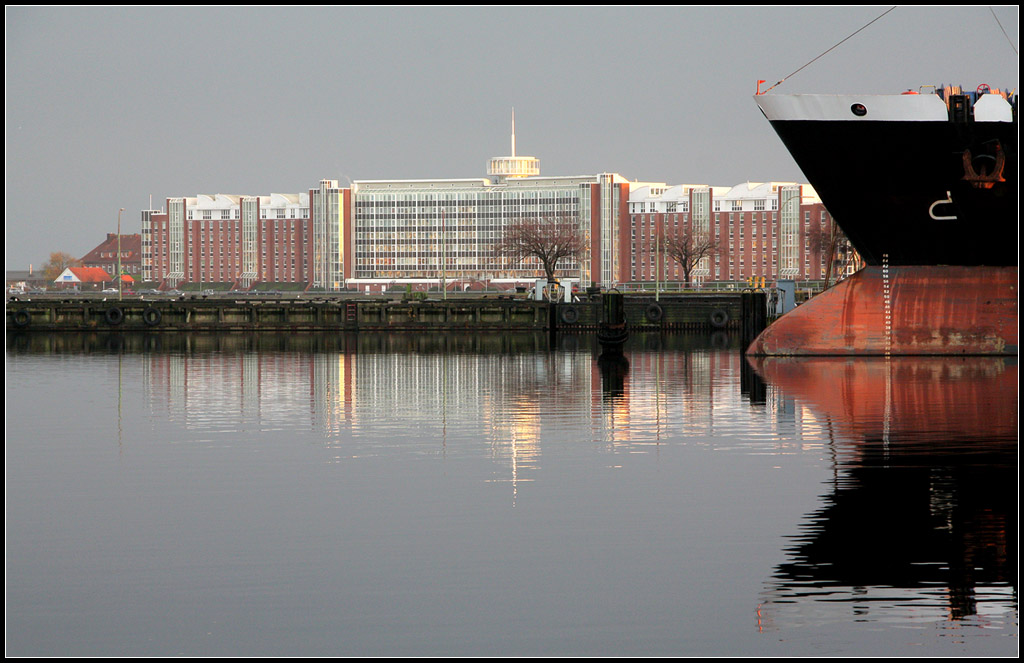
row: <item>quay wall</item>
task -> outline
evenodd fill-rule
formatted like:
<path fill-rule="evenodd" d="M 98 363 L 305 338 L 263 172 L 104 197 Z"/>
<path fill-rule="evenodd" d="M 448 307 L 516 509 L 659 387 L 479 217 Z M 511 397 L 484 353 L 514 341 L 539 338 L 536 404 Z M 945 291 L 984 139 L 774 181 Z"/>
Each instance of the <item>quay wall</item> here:
<path fill-rule="evenodd" d="M 573 303 L 552 303 L 512 297 L 451 298 L 444 300 L 310 298 L 243 299 L 187 297 L 177 298 L 126 298 L 120 301 L 91 298 L 62 298 L 48 296 L 8 300 L 6 307 L 6 330 L 11 331 L 141 331 L 164 332 L 201 331 L 440 331 L 450 330 L 509 331 L 575 331 L 596 330 L 601 322 L 601 296 Z M 628 327 L 635 330 L 726 330 L 742 328 L 744 311 L 740 295 L 736 294 L 687 294 L 668 297 L 626 297 L 624 308 Z"/>

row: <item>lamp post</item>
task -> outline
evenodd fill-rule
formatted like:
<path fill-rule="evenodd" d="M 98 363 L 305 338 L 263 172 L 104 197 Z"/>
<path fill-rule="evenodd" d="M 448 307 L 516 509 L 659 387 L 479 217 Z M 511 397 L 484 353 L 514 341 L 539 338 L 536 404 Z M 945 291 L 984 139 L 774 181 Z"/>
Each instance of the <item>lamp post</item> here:
<path fill-rule="evenodd" d="M 121 214 L 126 208 L 120 208 L 118 213 L 117 236 L 117 276 L 119 301 L 123 300 L 122 299 L 121 255 Z"/>

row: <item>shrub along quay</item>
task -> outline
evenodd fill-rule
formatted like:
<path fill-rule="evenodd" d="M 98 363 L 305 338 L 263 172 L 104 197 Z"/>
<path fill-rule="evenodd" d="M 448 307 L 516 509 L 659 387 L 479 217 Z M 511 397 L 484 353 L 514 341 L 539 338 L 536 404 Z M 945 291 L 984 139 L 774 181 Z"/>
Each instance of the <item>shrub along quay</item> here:
<path fill-rule="evenodd" d="M 127 296 L 122 299 L 87 297 L 72 298 L 48 295 L 8 300 L 6 308 L 7 331 L 143 331 L 166 332 L 195 331 L 426 331 L 430 330 L 533 331 L 568 331 L 597 329 L 601 321 L 600 295 L 569 303 L 550 303 L 511 295 L 483 297 L 455 296 L 443 299 L 311 297 L 237 298 L 188 296 L 176 298 Z M 624 310 L 628 327 L 638 330 L 740 330 L 750 325 L 751 305 L 743 300 L 749 293 L 709 294 L 684 294 L 660 297 L 626 296 Z M 764 309 L 763 292 L 758 304 Z"/>

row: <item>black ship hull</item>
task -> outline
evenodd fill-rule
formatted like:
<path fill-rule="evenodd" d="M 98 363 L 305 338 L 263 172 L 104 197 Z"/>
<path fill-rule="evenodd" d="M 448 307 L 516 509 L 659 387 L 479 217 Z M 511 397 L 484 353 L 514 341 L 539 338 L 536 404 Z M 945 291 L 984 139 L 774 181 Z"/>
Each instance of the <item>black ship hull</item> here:
<path fill-rule="evenodd" d="M 1014 104 L 1011 121 L 976 121 L 973 117 L 923 120 L 918 118 L 878 120 L 836 117 L 835 113 L 822 113 L 820 117 L 783 117 L 784 113 L 765 114 L 808 180 L 865 262 L 870 265 L 1017 266 L 1018 192 L 1016 108 Z M 859 105 L 851 97 L 832 105 L 839 110 Z M 871 98 L 865 98 L 864 107 L 870 117 Z"/>

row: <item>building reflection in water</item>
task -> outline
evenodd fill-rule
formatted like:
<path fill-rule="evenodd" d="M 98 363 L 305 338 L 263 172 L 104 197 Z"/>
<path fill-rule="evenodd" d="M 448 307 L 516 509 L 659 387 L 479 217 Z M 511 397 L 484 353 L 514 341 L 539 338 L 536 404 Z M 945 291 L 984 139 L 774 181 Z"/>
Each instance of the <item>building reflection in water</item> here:
<path fill-rule="evenodd" d="M 105 351 L 144 355 L 143 376 L 149 407 L 163 418 L 212 433 L 288 430 L 315 430 L 340 456 L 384 453 L 396 449 L 444 455 L 452 444 L 487 442 L 488 453 L 496 459 L 515 459 L 519 471 L 536 463 L 545 429 L 553 433 L 571 424 L 589 428 L 592 443 L 612 451 L 639 452 L 662 440 L 686 438 L 699 445 L 723 444 L 731 435 L 748 435 L 749 406 L 741 396 L 740 355 L 726 336 L 635 334 L 628 342 L 620 359 L 609 362 L 591 335 L 550 337 L 546 334 L 261 334 L 104 334 L 20 335 L 7 342 L 12 351 L 53 353 Z M 797 452 L 822 446 L 821 428 L 810 409 L 770 395 L 754 405 L 757 442 L 773 446 L 774 452 Z"/>
<path fill-rule="evenodd" d="M 958 621 L 1016 609 L 1017 577 L 1017 438 L 1018 369 L 1016 361 L 999 358 L 812 358 L 800 359 L 762 358 L 749 360 L 756 371 L 782 398 L 804 403 L 822 418 L 833 442 L 835 477 L 820 509 L 807 518 L 765 592 L 758 619 L 762 626 L 780 620 L 799 622 L 866 618 L 887 611 L 892 616 Z"/>
<path fill-rule="evenodd" d="M 391 334 L 326 335 L 320 334 L 197 334 L 193 335 L 49 336 L 23 342 L 48 345 L 40 351 L 103 350 L 145 354 L 144 376 L 149 406 L 156 415 L 194 430 L 230 435 L 245 441 L 247 432 L 315 430 L 339 458 L 394 453 L 446 454 L 452 451 L 479 453 L 482 448 L 497 462 L 494 481 L 524 482 L 537 465 L 544 439 L 555 440 L 566 426 L 581 426 L 590 431 L 591 443 L 612 452 L 643 451 L 665 439 L 700 436 L 700 444 L 712 444 L 716 428 L 729 433 L 729 414 L 741 406 L 735 375 L 740 364 L 738 352 L 704 337 L 636 335 L 617 358 L 606 357 L 591 336 L 550 337 L 546 334 L 436 335 Z M 799 426 L 784 434 L 778 424 L 767 424 L 781 447 L 790 444 Z"/>

